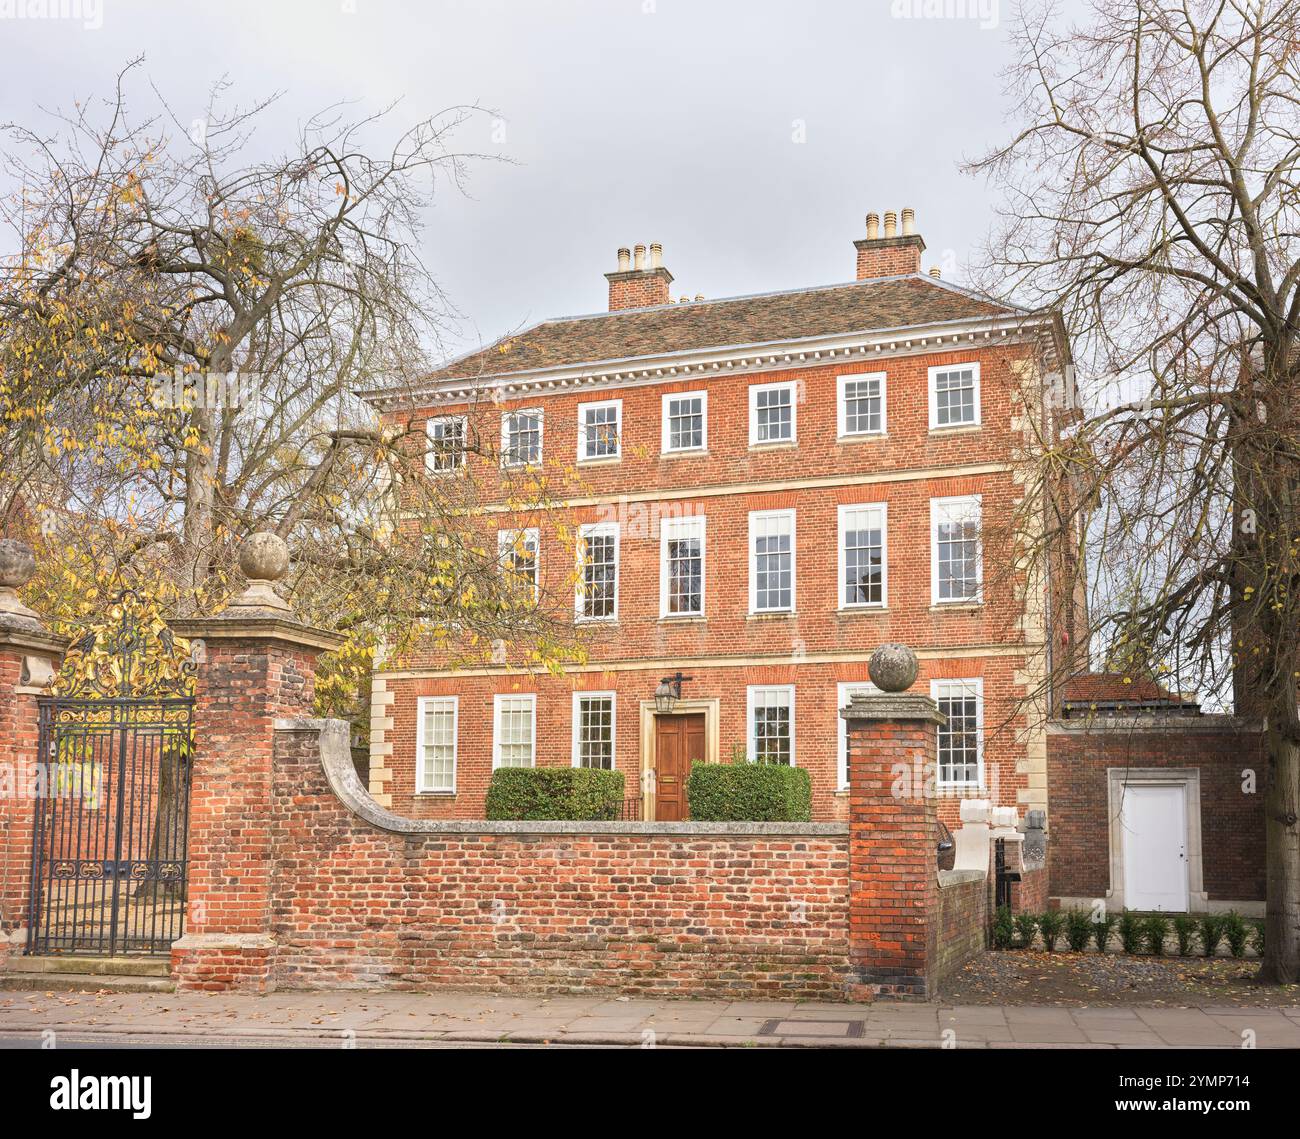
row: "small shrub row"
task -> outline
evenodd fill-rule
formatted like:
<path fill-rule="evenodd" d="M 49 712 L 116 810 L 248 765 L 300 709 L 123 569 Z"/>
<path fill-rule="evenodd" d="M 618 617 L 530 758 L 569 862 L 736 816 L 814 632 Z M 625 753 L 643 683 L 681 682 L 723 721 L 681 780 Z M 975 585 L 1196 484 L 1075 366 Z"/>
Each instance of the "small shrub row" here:
<path fill-rule="evenodd" d="M 1163 955 L 1172 933 L 1179 956 L 1193 955 L 1199 945 L 1207 956 L 1215 956 L 1220 945 L 1225 943 L 1233 958 L 1243 958 L 1249 943 L 1262 956 L 1264 945 L 1264 924 L 1263 920 L 1249 921 L 1235 912 L 1197 917 L 1187 914 L 1142 914 L 1126 910 L 1118 917 L 1107 914 L 1096 917 L 1087 909 L 1052 910 L 1039 914 L 1024 912 L 1013 915 L 1005 905 L 995 913 L 992 930 L 994 948 L 1031 947 L 1037 934 L 1047 952 L 1054 952 L 1062 935 L 1071 952 L 1084 952 L 1091 942 L 1099 952 L 1106 952 L 1116 935 L 1123 953 L 1133 954 Z"/>
<path fill-rule="evenodd" d="M 552 820 L 605 821 L 617 819 L 624 795 L 625 779 L 623 772 L 582 768 L 500 768 L 493 772 L 486 799 L 486 816 L 488 820 L 527 821 Z"/>
<path fill-rule="evenodd" d="M 773 763 L 747 762 L 741 753 L 733 762 L 716 764 L 696 763 L 691 767 L 687 788 L 690 818 L 695 821 L 744 821 L 805 822 L 811 820 L 811 785 L 809 773 L 805 768 Z"/>

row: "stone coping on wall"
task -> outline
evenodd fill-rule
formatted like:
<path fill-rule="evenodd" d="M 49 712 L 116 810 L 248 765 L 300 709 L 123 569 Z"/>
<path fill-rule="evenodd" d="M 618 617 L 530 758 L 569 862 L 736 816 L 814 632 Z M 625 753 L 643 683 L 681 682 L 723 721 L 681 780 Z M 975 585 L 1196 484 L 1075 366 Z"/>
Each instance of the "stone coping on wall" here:
<path fill-rule="evenodd" d="M 1048 733 L 1069 734 L 1083 734 L 1103 732 L 1127 733 L 1180 731 L 1190 733 L 1237 733 L 1263 730 L 1263 723 L 1257 719 L 1229 714 L 1213 713 L 1190 716 L 1182 714 L 1109 714 L 1100 712 L 1092 716 L 1064 719 L 1055 718 L 1048 721 L 1046 726 Z"/>
<path fill-rule="evenodd" d="M 362 785 L 352 762 L 349 726 L 342 720 L 306 718 L 277 718 L 274 723 L 276 732 L 302 732 L 318 734 L 321 763 L 331 789 L 348 810 L 366 823 L 392 833 L 413 836 L 432 836 L 454 834 L 515 835 L 600 835 L 774 837 L 848 837 L 848 823 L 830 822 L 643 822 L 447 820 L 415 819 L 398 815 L 378 805 Z"/>
<path fill-rule="evenodd" d="M 985 881 L 988 873 L 975 869 L 964 869 L 962 870 L 941 870 L 937 872 L 938 884 L 941 889 L 956 886 L 968 882 Z"/>

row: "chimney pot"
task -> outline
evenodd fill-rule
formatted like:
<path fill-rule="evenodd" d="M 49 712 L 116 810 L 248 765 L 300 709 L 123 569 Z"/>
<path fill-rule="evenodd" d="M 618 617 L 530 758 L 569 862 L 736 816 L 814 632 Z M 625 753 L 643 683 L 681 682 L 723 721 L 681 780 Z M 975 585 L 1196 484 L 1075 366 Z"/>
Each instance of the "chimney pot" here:
<path fill-rule="evenodd" d="M 670 287 L 674 277 L 663 265 L 661 244 L 655 243 L 649 247 L 652 264 L 647 265 L 647 245 L 639 242 L 630 253 L 626 246 L 618 249 L 618 270 L 604 275 L 609 283 L 609 312 L 625 309 L 651 307 L 672 303 Z"/>
<path fill-rule="evenodd" d="M 921 258 L 926 245 L 915 229 L 915 212 L 910 206 L 902 210 L 903 227 L 900 234 L 897 213 L 891 209 L 883 214 L 884 225 L 882 234 L 879 215 L 873 211 L 866 216 L 867 226 L 866 237 L 853 241 L 857 252 L 856 278 L 860 281 L 872 279 L 919 274 L 923 272 Z"/>
<path fill-rule="evenodd" d="M 929 275 L 935 279 L 940 279 L 941 275 L 941 271 L 939 266 L 932 266 L 929 270 Z"/>

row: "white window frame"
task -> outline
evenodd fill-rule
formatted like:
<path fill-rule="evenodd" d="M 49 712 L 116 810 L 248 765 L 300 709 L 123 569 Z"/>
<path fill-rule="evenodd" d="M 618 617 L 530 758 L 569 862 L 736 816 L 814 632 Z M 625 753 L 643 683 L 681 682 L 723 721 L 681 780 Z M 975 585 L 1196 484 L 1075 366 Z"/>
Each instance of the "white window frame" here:
<path fill-rule="evenodd" d="M 516 530 L 510 529 L 498 530 L 498 560 L 502 574 L 508 574 L 512 572 L 506 561 L 507 551 L 518 543 L 521 537 L 524 541 L 532 540 L 535 552 L 533 600 L 540 600 L 541 565 L 540 552 L 540 538 L 538 528 L 525 528 Z"/>
<path fill-rule="evenodd" d="M 978 361 L 928 367 L 929 428 L 932 432 L 980 426 L 982 421 L 981 381 L 980 365 Z M 941 373 L 968 369 L 973 372 L 974 419 L 966 422 L 942 424 L 938 424 L 937 376 Z"/>
<path fill-rule="evenodd" d="M 797 612 L 797 558 L 796 513 L 794 508 L 748 512 L 749 615 Z M 757 544 L 756 521 L 771 518 L 788 519 L 790 534 L 790 604 L 788 608 L 758 608 L 757 555 Z"/>
<path fill-rule="evenodd" d="M 577 461 L 582 462 L 612 462 L 622 458 L 622 399 L 609 399 L 578 404 L 577 412 L 578 427 L 577 446 Z M 612 455 L 590 455 L 586 453 L 587 443 L 587 435 L 585 418 L 586 412 L 612 406 L 616 412 L 615 428 L 616 432 L 616 449 Z"/>
<path fill-rule="evenodd" d="M 837 377 L 837 435 L 839 439 L 852 439 L 887 435 L 887 372 L 880 371 L 846 374 Z M 878 380 L 880 395 L 880 428 L 874 431 L 848 431 L 847 426 L 847 403 L 846 390 L 848 383 Z"/>
<path fill-rule="evenodd" d="M 983 527 L 982 494 L 930 498 L 930 529 L 932 604 L 937 606 L 982 604 L 984 597 L 983 556 Z M 976 594 L 972 597 L 941 599 L 939 587 L 939 543 L 938 528 L 941 521 L 948 520 L 945 516 L 956 507 L 970 509 L 972 505 L 978 518 L 979 536 L 977 540 L 976 575 Z"/>
<path fill-rule="evenodd" d="M 621 555 L 620 527 L 618 523 L 603 522 L 579 525 L 576 563 L 575 606 L 575 621 L 586 624 L 597 624 L 618 621 L 619 606 Z M 614 540 L 614 584 L 613 613 L 608 616 L 587 616 L 584 612 L 584 542 L 589 536 L 612 535 Z"/>
<path fill-rule="evenodd" d="M 458 709 L 459 701 L 457 696 L 436 695 L 417 697 L 416 743 L 416 794 L 456 795 L 458 763 Z M 440 788 L 429 788 L 425 787 L 426 765 L 425 747 L 426 743 L 426 731 L 425 720 L 428 704 L 450 704 L 452 716 L 452 748 L 451 781 L 450 787 Z"/>
<path fill-rule="evenodd" d="M 874 695 L 879 694 L 879 689 L 869 681 L 850 681 L 837 683 L 837 701 L 835 711 L 838 727 L 838 736 L 836 789 L 841 792 L 849 788 L 848 775 L 847 746 L 848 721 L 838 713 L 850 702 L 852 694 L 860 692 Z"/>
<path fill-rule="evenodd" d="M 538 740 L 537 735 L 537 699 L 535 693 L 498 693 L 493 695 L 493 736 L 492 769 L 496 770 L 501 767 L 501 714 L 504 701 L 522 699 L 529 701 L 531 714 L 531 742 L 532 748 L 531 763 L 527 766 L 534 769 L 537 765 Z"/>
<path fill-rule="evenodd" d="M 661 399 L 661 452 L 667 454 L 698 454 L 708 451 L 708 390 L 691 390 L 664 394 Z M 684 447 L 674 448 L 670 446 L 669 406 L 671 401 L 698 398 L 701 402 L 701 417 L 702 421 L 701 444 L 697 447 Z"/>
<path fill-rule="evenodd" d="M 749 389 L 749 443 L 750 447 L 783 446 L 792 446 L 798 441 L 798 405 L 799 385 L 798 381 L 780 381 L 776 382 L 751 385 Z M 790 392 L 790 438 L 758 440 L 758 396 L 760 392 L 785 389 Z"/>
<path fill-rule="evenodd" d="M 982 678 L 943 678 L 930 680 L 930 696 L 936 701 L 951 694 L 944 689 L 965 688 L 976 696 L 976 755 L 977 777 L 975 782 L 945 780 L 942 776 L 942 768 L 936 750 L 936 763 L 935 774 L 937 787 L 948 789 L 979 789 L 985 787 L 984 740 L 985 717 L 984 710 L 984 694 Z"/>
<path fill-rule="evenodd" d="M 788 693 L 789 701 L 790 768 L 797 766 L 796 693 L 794 684 L 762 684 L 746 686 L 746 728 L 747 750 L 746 757 L 748 762 L 758 763 L 757 755 L 754 715 L 757 693 L 764 691 L 782 691 Z"/>
<path fill-rule="evenodd" d="M 888 607 L 888 504 L 883 502 L 876 503 L 840 504 L 837 513 L 838 522 L 837 533 L 838 556 L 837 561 L 837 608 L 849 610 L 866 609 L 883 609 Z M 875 510 L 880 512 L 881 548 L 881 602 L 845 601 L 846 543 L 846 514 L 851 511 Z"/>
<path fill-rule="evenodd" d="M 465 470 L 467 465 L 468 433 L 468 415 L 461 415 L 451 415 L 433 416 L 427 419 L 425 425 L 425 433 L 429 445 L 426 451 L 426 469 L 431 475 L 446 476 L 457 474 Z M 455 466 L 445 469 L 438 469 L 435 462 L 435 450 L 437 445 L 433 436 L 434 425 L 446 423 L 456 421 L 461 424 L 461 445 L 458 461 Z"/>
<path fill-rule="evenodd" d="M 661 518 L 659 522 L 660 538 L 660 618 L 669 620 L 684 619 L 698 619 L 705 616 L 707 604 L 707 518 L 703 515 L 689 515 L 673 518 Z M 701 569 L 700 608 L 698 612 L 688 613 L 672 613 L 668 607 L 669 597 L 668 544 L 671 539 L 684 536 L 677 531 L 698 527 L 699 532 Z"/>
<path fill-rule="evenodd" d="M 524 407 L 502 412 L 501 425 L 501 455 L 500 464 L 503 469 L 524 469 L 535 466 L 541 466 L 544 458 L 544 442 L 545 420 L 544 410 L 539 407 Z M 536 460 L 529 462 L 509 461 L 509 453 L 510 421 L 512 416 L 536 414 L 538 421 L 538 454 Z"/>
<path fill-rule="evenodd" d="M 610 724 L 611 738 L 611 766 L 607 769 L 602 768 L 593 770 L 617 770 L 617 693 L 612 690 L 579 690 L 572 693 L 571 732 L 571 766 L 575 768 L 581 767 L 580 744 L 580 706 L 582 700 L 604 698 L 610 700 L 611 718 Z"/>

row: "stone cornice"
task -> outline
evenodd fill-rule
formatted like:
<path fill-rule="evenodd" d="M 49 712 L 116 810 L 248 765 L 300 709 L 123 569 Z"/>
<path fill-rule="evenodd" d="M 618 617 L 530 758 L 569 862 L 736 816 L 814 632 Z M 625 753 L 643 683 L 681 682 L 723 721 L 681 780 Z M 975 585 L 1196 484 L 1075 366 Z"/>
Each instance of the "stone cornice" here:
<path fill-rule="evenodd" d="M 860 331 L 746 345 L 721 346 L 650 356 L 588 362 L 491 375 L 447 379 L 398 391 L 368 390 L 356 393 L 382 411 L 466 402 L 489 396 L 508 399 L 567 393 L 593 387 L 613 389 L 726 375 L 850 363 L 896 356 L 993 346 L 1048 334 L 1042 350 L 1054 351 L 1051 317 L 1041 315 L 1011 314 L 1001 317 L 983 317 L 882 330 Z"/>
<path fill-rule="evenodd" d="M 22 650 L 57 655 L 65 653 L 70 639 L 52 633 L 37 624 L 28 625 L 16 622 L 10 623 L 0 622 L 0 647 L 11 647 Z"/>
<path fill-rule="evenodd" d="M 945 725 L 948 719 L 939 709 L 937 703 L 929 696 L 901 692 L 901 693 L 859 694 L 854 695 L 847 706 L 840 711 L 841 717 L 849 721 L 883 721 L 892 720 L 929 722 L 938 725 Z"/>
<path fill-rule="evenodd" d="M 283 617 L 234 615 L 229 617 L 181 618 L 170 620 L 167 625 L 178 635 L 187 639 L 222 640 L 238 639 L 274 641 L 326 651 L 340 647 L 347 640 L 344 635 L 306 625 Z"/>

